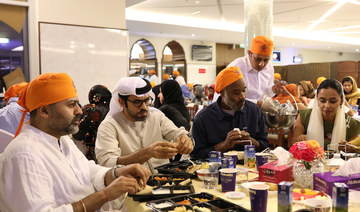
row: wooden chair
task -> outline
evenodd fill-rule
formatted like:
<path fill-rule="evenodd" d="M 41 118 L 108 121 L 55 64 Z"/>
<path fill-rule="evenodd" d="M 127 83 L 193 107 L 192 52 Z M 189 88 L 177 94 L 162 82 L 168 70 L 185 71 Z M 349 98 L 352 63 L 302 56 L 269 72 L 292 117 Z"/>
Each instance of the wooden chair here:
<path fill-rule="evenodd" d="M 194 121 L 193 120 L 198 110 L 198 105 L 194 104 L 196 105 L 191 106 L 187 106 L 187 108 L 189 112 L 190 117 L 190 121 Z"/>
<path fill-rule="evenodd" d="M 276 148 L 278 146 L 282 146 L 280 147 L 286 148 L 287 146 L 287 136 L 285 133 L 285 129 L 281 128 L 267 128 L 268 131 L 268 135 L 269 147 L 272 149 Z"/>

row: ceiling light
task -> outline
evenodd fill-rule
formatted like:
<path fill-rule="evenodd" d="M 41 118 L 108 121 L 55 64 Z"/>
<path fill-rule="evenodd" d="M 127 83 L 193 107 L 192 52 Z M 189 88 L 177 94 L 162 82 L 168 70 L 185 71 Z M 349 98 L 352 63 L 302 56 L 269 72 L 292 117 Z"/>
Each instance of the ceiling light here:
<path fill-rule="evenodd" d="M 9 43 L 10 40 L 7 38 L 0 38 L 0 43 L 5 44 L 5 43 Z"/>
<path fill-rule="evenodd" d="M 199 4 L 201 2 L 199 1 L 195 1 L 195 4 Z"/>
<path fill-rule="evenodd" d="M 19 46 L 14 48 L 10 51 L 23 51 L 23 46 Z"/>
<path fill-rule="evenodd" d="M 347 32 L 332 32 L 330 33 L 337 34 L 359 34 L 360 32 L 360 31 L 349 31 Z"/>
<path fill-rule="evenodd" d="M 200 13 L 199 9 L 198 11 L 195 11 L 190 14 L 195 15 L 199 13 Z"/>
<path fill-rule="evenodd" d="M 193 37 L 195 37 L 195 34 L 190 35 Z"/>
<path fill-rule="evenodd" d="M 321 18 L 314 22 L 310 27 L 306 29 L 306 31 L 310 31 L 314 28 L 325 19 L 333 13 L 347 2 L 347 0 L 342 0 L 324 14 L 321 17 Z"/>
<path fill-rule="evenodd" d="M 336 31 L 350 29 L 356 28 L 360 28 L 360 25 L 357 25 L 353 26 L 341 27 L 339 28 L 331 29 L 320 31 L 323 32 L 327 32 Z"/>
<path fill-rule="evenodd" d="M 292 25 L 288 26 L 288 28 L 292 28 L 297 26 L 295 25 Z"/>
<path fill-rule="evenodd" d="M 292 46 L 295 46 L 295 43 L 292 43 Z"/>
<path fill-rule="evenodd" d="M 330 49 L 330 46 L 326 47 L 329 49 Z"/>
<path fill-rule="evenodd" d="M 356 49 L 356 52 L 359 52 L 359 49 Z"/>
<path fill-rule="evenodd" d="M 93 44 L 88 44 L 88 47 L 91 48 L 95 48 L 95 45 Z"/>

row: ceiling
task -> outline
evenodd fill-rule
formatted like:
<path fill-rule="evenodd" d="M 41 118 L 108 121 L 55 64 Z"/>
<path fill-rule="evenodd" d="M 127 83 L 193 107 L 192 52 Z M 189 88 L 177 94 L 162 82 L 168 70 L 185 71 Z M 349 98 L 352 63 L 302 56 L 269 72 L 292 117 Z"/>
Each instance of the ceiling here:
<path fill-rule="evenodd" d="M 244 27 L 244 0 L 126 0 L 126 11 L 127 27 L 131 35 L 147 36 L 152 37 L 167 37 L 173 39 L 186 39 L 204 41 L 213 41 L 219 43 L 240 44 L 245 42 Z M 273 0 L 273 37 L 275 48 L 286 47 L 292 48 L 315 49 L 343 52 L 350 52 L 354 53 L 359 52 L 360 46 L 360 0 Z M 317 20 L 318 24 L 310 28 Z M 330 14 L 327 12 L 332 9 L 334 12 Z M 258 0 L 257 1 L 265 2 L 268 0 Z"/>

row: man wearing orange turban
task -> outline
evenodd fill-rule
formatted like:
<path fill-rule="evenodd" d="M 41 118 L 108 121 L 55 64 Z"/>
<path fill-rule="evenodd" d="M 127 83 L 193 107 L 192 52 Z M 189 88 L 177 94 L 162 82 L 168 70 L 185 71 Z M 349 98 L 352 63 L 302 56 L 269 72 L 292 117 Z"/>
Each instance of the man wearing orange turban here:
<path fill-rule="evenodd" d="M 270 62 L 272 58 L 273 44 L 272 40 L 264 36 L 256 36 L 252 41 L 250 49 L 245 56 L 236 59 L 227 66 L 229 67 L 236 66 L 241 70 L 245 81 L 247 85 L 247 99 L 257 104 L 263 111 L 268 112 L 274 112 L 271 108 L 269 111 L 267 107 L 262 107 L 263 101 L 265 97 L 270 97 L 274 95 L 272 88 L 274 84 L 274 69 L 272 63 Z"/>
<path fill-rule="evenodd" d="M 0 109 L 0 129 L 4 130 L 14 135 L 15 134 L 20 122 L 23 113 L 22 112 L 24 109 L 17 102 L 19 98 L 18 97 L 20 94 L 24 89 L 28 83 L 27 82 L 23 82 L 12 86 L 5 92 L 5 96 L 4 100 L 6 101 L 6 106 Z M 24 121 L 28 121 L 30 118 L 29 112 L 28 114 L 27 112 Z"/>
<path fill-rule="evenodd" d="M 195 141 L 195 146 L 191 155 L 196 158 L 208 158 L 209 151 L 218 151 L 225 152 L 231 150 L 243 150 L 243 146 L 250 143 L 247 141 L 251 140 L 252 144 L 260 151 L 268 147 L 267 132 L 264 117 L 258 106 L 250 101 L 246 100 L 247 87 L 242 73 L 238 67 L 229 67 L 222 70 L 216 77 L 215 91 L 221 95 L 217 100 L 197 113 L 194 119 L 192 129 L 192 134 Z"/>
<path fill-rule="evenodd" d="M 156 84 L 154 86 L 158 84 L 159 84 L 159 79 L 157 75 L 156 76 L 156 71 L 153 69 L 152 69 L 148 72 L 149 74 L 146 78 L 150 83 L 152 82 Z"/>
<path fill-rule="evenodd" d="M 12 184 L 9 186 L 0 186 L 0 205 L 2 211 L 12 212 L 23 211 L 46 211 L 50 210 L 65 211 L 95 211 L 108 201 L 112 201 L 127 192 L 132 193 L 139 191 L 140 187 L 135 176 L 139 176 L 145 184 L 150 175 L 149 171 L 137 164 L 119 168 L 106 168 L 89 161 L 75 145 L 68 135 L 77 131 L 79 123 L 79 118 L 82 112 L 78 104 L 78 98 L 72 79 L 65 73 L 48 73 L 39 76 L 30 82 L 20 96 L 19 104 L 29 112 L 31 117 L 30 124 L 25 124 L 20 134 L 12 140 L 0 157 L 0 168 L 7 171 L 0 172 L 0 185 Z M 14 200 L 21 200 L 21 204 L 14 204 Z"/>

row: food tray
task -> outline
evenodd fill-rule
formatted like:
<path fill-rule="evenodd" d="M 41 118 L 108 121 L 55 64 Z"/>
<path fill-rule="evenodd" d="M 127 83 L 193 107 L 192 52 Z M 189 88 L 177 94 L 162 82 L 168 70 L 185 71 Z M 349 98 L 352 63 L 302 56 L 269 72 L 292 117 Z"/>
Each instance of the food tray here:
<path fill-rule="evenodd" d="M 182 195 L 187 194 L 191 194 L 195 192 L 193 185 L 181 186 L 176 185 L 174 186 L 162 186 L 153 188 L 153 192 L 156 192 L 162 190 L 169 190 L 169 193 L 157 193 L 139 195 L 135 194 L 133 195 L 129 194 L 128 196 L 133 198 L 134 201 L 139 201 L 141 202 L 154 200 L 161 199 L 169 197 L 173 197 Z"/>
<path fill-rule="evenodd" d="M 220 211 L 235 212 L 233 211 L 242 212 L 250 212 L 241 206 L 225 200 L 205 192 L 200 193 L 192 194 L 188 194 L 175 197 L 170 197 L 154 201 L 150 201 L 146 204 L 152 211 L 159 212 L 166 212 L 175 209 L 173 208 L 184 206 L 180 202 L 190 203 L 192 205 L 185 205 L 186 209 L 192 210 L 196 206 L 201 207 L 205 207 L 213 211 Z M 195 199 L 196 198 L 208 199 L 208 201 L 203 201 L 201 202 Z"/>
<path fill-rule="evenodd" d="M 196 173 L 187 173 L 187 169 L 188 167 L 193 165 L 190 161 L 186 160 L 182 160 L 184 161 L 177 161 L 166 164 L 159 166 L 155 167 L 155 168 L 159 173 L 166 174 L 189 174 L 191 178 L 196 178 Z M 198 160 L 192 161 L 196 164 L 200 164 L 209 161 L 204 159 L 205 160 Z"/>
<path fill-rule="evenodd" d="M 152 175 L 149 179 L 148 178 L 147 185 L 151 186 L 155 186 L 157 187 L 162 186 L 168 183 L 168 184 L 172 185 L 173 184 L 177 185 L 181 182 L 190 178 L 190 175 L 188 174 L 155 174 L 157 175 Z"/>

